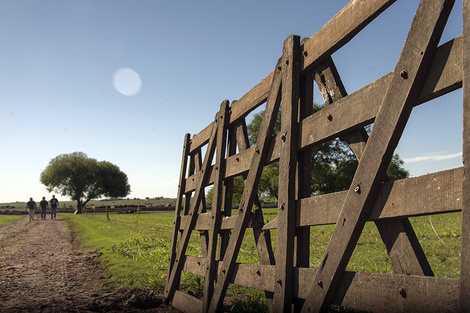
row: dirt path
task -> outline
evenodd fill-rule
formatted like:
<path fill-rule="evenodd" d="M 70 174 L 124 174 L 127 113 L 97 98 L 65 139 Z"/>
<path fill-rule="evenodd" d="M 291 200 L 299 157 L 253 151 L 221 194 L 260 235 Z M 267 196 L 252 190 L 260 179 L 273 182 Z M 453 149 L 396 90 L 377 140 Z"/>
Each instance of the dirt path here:
<path fill-rule="evenodd" d="M 72 236 L 65 228 L 59 214 L 57 220 L 41 220 L 37 214 L 34 221 L 29 221 L 28 215 L 18 220 L 13 224 L 0 228 L 0 312 L 179 312 L 162 304 L 162 298 L 151 291 L 140 290 L 116 291 L 101 288 L 104 281 L 99 265 L 96 252 L 81 253 L 73 248 Z"/>

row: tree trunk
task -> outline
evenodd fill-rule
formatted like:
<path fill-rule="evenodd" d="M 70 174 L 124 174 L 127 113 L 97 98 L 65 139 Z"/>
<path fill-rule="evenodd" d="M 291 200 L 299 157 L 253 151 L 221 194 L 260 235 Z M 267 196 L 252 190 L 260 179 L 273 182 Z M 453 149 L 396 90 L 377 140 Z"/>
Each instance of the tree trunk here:
<path fill-rule="evenodd" d="M 77 207 L 76 214 L 81 214 L 82 212 L 82 203 L 81 199 L 79 200 L 77 200 Z"/>

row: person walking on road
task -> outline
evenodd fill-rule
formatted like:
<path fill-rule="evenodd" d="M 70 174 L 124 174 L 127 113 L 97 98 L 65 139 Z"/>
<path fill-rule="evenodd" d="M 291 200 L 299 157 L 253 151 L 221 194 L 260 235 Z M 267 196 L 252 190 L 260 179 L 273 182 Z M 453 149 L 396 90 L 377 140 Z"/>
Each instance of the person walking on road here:
<path fill-rule="evenodd" d="M 53 195 L 51 200 L 50 201 L 51 215 L 51 219 L 56 219 L 56 213 L 59 202 L 58 199 L 55 198 L 55 195 Z"/>
<path fill-rule="evenodd" d="M 48 203 L 46 199 L 45 201 L 45 197 L 43 197 L 41 202 L 40 203 L 40 209 L 41 215 L 41 219 L 46 219 L 46 211 L 48 207 Z"/>
<path fill-rule="evenodd" d="M 34 220 L 35 209 L 36 210 L 37 210 L 37 206 L 35 200 L 34 202 L 32 197 L 31 197 L 29 202 L 26 205 L 27 210 L 28 208 L 30 221 Z"/>

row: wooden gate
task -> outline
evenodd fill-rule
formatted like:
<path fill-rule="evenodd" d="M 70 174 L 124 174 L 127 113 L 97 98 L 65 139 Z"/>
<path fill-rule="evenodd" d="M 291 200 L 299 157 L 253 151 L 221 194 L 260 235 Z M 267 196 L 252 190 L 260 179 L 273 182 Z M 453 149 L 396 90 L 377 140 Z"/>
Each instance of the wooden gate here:
<path fill-rule="evenodd" d="M 468 161 L 463 167 L 393 182 L 388 181 L 386 171 L 413 107 L 457 89 L 463 87 L 463 160 L 470 158 L 470 91 L 467 82 L 470 77 L 470 0 L 463 0 L 463 34 L 440 46 L 439 41 L 453 5 L 451 0 L 421 0 L 394 71 L 351 94 L 347 94 L 331 56 L 395 1 L 388 0 L 353 0 L 312 37 L 301 41 L 297 36 L 289 36 L 284 42 L 283 53 L 272 72 L 240 99 L 231 103 L 223 101 L 213 123 L 191 138 L 189 134 L 185 136 L 167 277 L 164 295 L 174 306 L 186 312 L 220 312 L 229 283 L 265 291 L 269 312 L 323 312 L 332 304 L 376 312 L 470 312 L 470 189 Z M 461 279 L 435 277 L 408 218 L 413 216 L 437 214 L 462 210 Z M 311 197 L 310 182 L 312 147 L 338 137 L 347 143 L 360 162 L 348 191 Z M 387 250 L 394 274 L 348 272 L 346 268 L 366 221 L 374 221 Z M 261 208 L 253 209 L 257 201 L 257 190 L 263 166 L 279 161 L 278 213 L 276 219 L 265 225 Z M 309 268 L 310 226 L 336 224 L 319 267 Z M 260 264 L 241 264 L 236 262 L 245 233 L 250 227 L 253 231 Z M 178 289 L 183 271 L 204 277 L 204 292 L 201 300 Z M 250 147 L 247 135 L 245 117 L 263 103 L 265 108 L 256 145 Z M 245 185 L 236 215 L 232 216 L 233 178 L 243 175 Z M 201 257 L 186 255 L 191 233 L 199 234 L 201 241 Z M 324 109 L 312 114 L 314 82 L 318 85 L 326 105 Z M 205 187 L 213 184 L 213 201 L 209 212 L 205 202 Z M 281 106 L 281 131 L 277 135 L 272 132 Z M 275 256 L 271 246 L 270 229 L 277 230 Z M 369 136 L 363 127 L 372 123 L 374 123 Z"/>

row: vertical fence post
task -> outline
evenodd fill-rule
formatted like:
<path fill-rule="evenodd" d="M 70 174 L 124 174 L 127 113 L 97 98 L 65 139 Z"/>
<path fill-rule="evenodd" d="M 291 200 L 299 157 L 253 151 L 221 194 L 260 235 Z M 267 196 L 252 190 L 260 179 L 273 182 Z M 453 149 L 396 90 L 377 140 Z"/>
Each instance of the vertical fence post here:
<path fill-rule="evenodd" d="M 140 207 L 140 200 L 138 200 L 137 210 L 136 221 L 136 227 L 138 224 L 139 211 Z"/>
<path fill-rule="evenodd" d="M 279 177 L 278 220 L 276 252 L 276 272 L 275 277 L 276 281 L 273 308 L 275 312 L 290 312 L 293 298 L 293 275 L 295 244 L 295 224 L 296 211 L 295 194 L 297 164 L 298 114 L 300 63 L 300 37 L 290 35 L 284 43 L 282 69 L 282 98 L 281 121 L 281 131 L 280 135 L 281 143 L 281 148 L 279 162 Z"/>
<path fill-rule="evenodd" d="M 460 312 L 470 312 L 470 49 L 470 0 L 463 0 L 463 90 L 463 147 L 464 179 L 462 189 L 463 202 L 462 207 L 461 262 L 460 291 Z"/>

